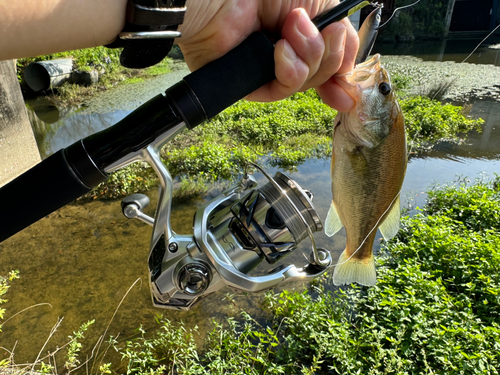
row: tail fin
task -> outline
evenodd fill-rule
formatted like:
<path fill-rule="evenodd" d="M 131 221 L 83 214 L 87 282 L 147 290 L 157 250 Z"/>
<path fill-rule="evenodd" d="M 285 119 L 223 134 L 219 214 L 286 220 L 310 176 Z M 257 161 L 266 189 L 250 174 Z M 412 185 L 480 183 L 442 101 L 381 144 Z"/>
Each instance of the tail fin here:
<path fill-rule="evenodd" d="M 349 256 L 347 254 L 345 249 L 339 259 L 338 264 L 335 268 L 333 275 L 333 281 L 335 285 L 339 285 L 350 284 L 355 282 L 362 285 L 369 286 L 375 285 L 376 281 L 376 273 L 373 252 L 370 258 L 360 259 L 356 258 L 352 258 L 348 260 Z"/>

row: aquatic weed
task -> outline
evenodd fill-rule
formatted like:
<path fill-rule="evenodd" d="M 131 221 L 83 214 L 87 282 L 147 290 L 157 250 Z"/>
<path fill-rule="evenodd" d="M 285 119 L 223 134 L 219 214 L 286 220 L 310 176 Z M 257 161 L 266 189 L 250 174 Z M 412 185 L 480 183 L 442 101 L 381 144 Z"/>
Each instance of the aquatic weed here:
<path fill-rule="evenodd" d="M 408 147 L 413 151 L 417 151 L 442 139 L 454 140 L 459 141 L 461 134 L 465 134 L 473 130 L 480 131 L 484 120 L 480 119 L 471 119 L 464 116 L 462 112 L 463 108 L 448 103 L 444 105 L 438 101 L 423 97 L 417 96 L 409 99 L 400 100 L 400 104 L 403 111 L 406 125 Z"/>

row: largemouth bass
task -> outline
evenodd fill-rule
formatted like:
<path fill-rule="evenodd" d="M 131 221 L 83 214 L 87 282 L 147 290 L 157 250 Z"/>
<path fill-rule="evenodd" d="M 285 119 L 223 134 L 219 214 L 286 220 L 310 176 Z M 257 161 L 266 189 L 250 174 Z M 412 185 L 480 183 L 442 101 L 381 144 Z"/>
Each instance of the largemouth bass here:
<path fill-rule="evenodd" d="M 331 173 L 333 200 L 326 219 L 325 232 L 330 237 L 345 226 L 347 239 L 346 246 L 335 268 L 333 278 L 335 286 L 356 282 L 370 287 L 376 283 L 376 273 L 372 248 L 378 227 L 386 240 L 395 236 L 399 228 L 400 214 L 400 192 L 406 170 L 407 160 L 406 140 L 403 115 L 391 86 L 390 76 L 380 63 L 380 55 L 377 54 L 367 61 L 358 65 L 352 72 L 339 78 L 338 82 L 356 101 L 355 108 L 347 113 L 338 113 L 334 125 L 333 148 L 331 164 Z"/>

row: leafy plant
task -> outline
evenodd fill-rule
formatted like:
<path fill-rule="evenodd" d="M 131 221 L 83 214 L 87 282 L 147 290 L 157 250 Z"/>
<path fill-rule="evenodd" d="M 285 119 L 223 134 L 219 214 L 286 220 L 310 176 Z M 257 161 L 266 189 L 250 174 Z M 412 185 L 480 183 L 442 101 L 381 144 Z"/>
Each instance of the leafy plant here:
<path fill-rule="evenodd" d="M 467 180 L 441 186 L 437 185 L 428 191 L 428 200 L 424 213 L 436 215 L 444 215 L 454 220 L 459 221 L 465 225 L 468 229 L 475 231 L 489 230 L 500 231 L 500 176 L 498 175 L 489 183 L 485 183 L 478 179 L 475 184 L 470 185 Z"/>
<path fill-rule="evenodd" d="M 64 364 L 65 369 L 69 374 L 73 369 L 77 368 L 80 363 L 78 356 L 81 349 L 82 345 L 78 340 L 84 338 L 84 334 L 91 325 L 95 323 L 95 320 L 91 320 L 81 325 L 78 331 L 74 332 L 73 336 L 69 336 L 70 341 L 69 342 L 66 356 L 66 360 Z"/>
<path fill-rule="evenodd" d="M 424 209 L 426 213 L 404 219 L 402 228 L 397 237 L 385 246 L 377 264 L 378 278 L 377 285 L 369 288 L 352 286 L 333 290 L 326 282 L 314 283 L 309 290 L 298 292 L 284 291 L 278 294 L 268 293 L 263 307 L 272 318 L 261 325 L 243 311 L 241 320 L 230 318 L 223 324 L 217 322 L 205 342 L 204 351 L 192 345 L 188 357 L 192 362 L 178 360 L 184 366 L 160 368 L 164 371 L 181 374 L 361 374 L 498 374 L 500 370 L 500 237 L 497 231 L 468 224 L 473 214 L 477 223 L 487 212 L 474 209 L 462 222 L 446 215 L 457 216 L 456 212 L 447 210 L 458 201 L 466 207 L 481 197 L 498 205 L 499 180 L 497 176 L 492 182 L 478 181 L 466 191 L 461 186 L 443 188 L 445 199 L 433 202 Z M 188 340 L 177 335 L 174 344 L 184 346 Z M 149 370 L 152 374 L 166 362 L 153 363 Z"/>
<path fill-rule="evenodd" d="M 181 325 L 176 327 L 167 319 L 157 315 L 156 320 L 159 325 L 159 329 L 154 334 L 152 338 L 146 338 L 146 332 L 141 328 L 137 329 L 141 337 L 127 341 L 125 348 L 120 351 L 122 355 L 122 360 L 126 360 L 126 374 L 148 375 L 168 373 L 172 373 L 177 370 L 182 373 L 186 371 L 201 371 L 196 373 L 202 373 L 202 368 L 198 363 L 198 356 L 194 339 L 193 332 L 189 332 Z"/>
<path fill-rule="evenodd" d="M 8 302 L 8 300 L 2 297 L 6 294 L 10 287 L 10 283 L 14 280 L 19 278 L 19 270 L 15 270 L 10 272 L 9 273 L 6 277 L 2 276 L 0 276 L 0 304 L 2 304 L 6 302 Z M 0 308 L 0 319 L 4 319 L 5 309 L 1 308 Z M 0 323 L 0 332 L 2 332 L 1 328 L 3 327 Z"/>
<path fill-rule="evenodd" d="M 111 199 L 126 196 L 136 192 L 143 192 L 157 186 L 158 182 L 157 178 L 152 169 L 147 163 L 140 162 L 136 162 L 111 174 L 107 181 L 100 184 L 84 196 L 80 197 L 79 200 L 84 201 L 98 199 Z"/>
<path fill-rule="evenodd" d="M 407 133 L 407 139 L 408 147 L 413 151 L 427 147 L 440 140 L 445 139 L 459 141 L 459 134 L 465 134 L 473 130 L 480 131 L 484 120 L 480 119 L 475 120 L 467 118 L 463 115 L 461 106 L 457 106 L 450 104 L 442 104 L 438 101 L 424 97 L 418 96 L 409 99 L 401 100 L 400 103 L 404 114 Z"/>

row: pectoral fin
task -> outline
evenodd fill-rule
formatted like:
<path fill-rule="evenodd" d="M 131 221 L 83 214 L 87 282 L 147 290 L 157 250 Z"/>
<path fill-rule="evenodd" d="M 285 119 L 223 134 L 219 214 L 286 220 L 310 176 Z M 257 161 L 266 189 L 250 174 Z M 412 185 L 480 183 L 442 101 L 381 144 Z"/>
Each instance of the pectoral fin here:
<path fill-rule="evenodd" d="M 380 230 L 385 240 L 387 241 L 394 237 L 397 233 L 399 229 L 400 221 L 400 200 L 398 195 L 398 197 L 392 206 L 389 213 L 383 222 L 379 227 Z"/>
<path fill-rule="evenodd" d="M 336 209 L 332 200 L 332 203 L 328 212 L 325 224 L 325 234 L 330 237 L 334 235 L 336 233 L 343 227 Z"/>

